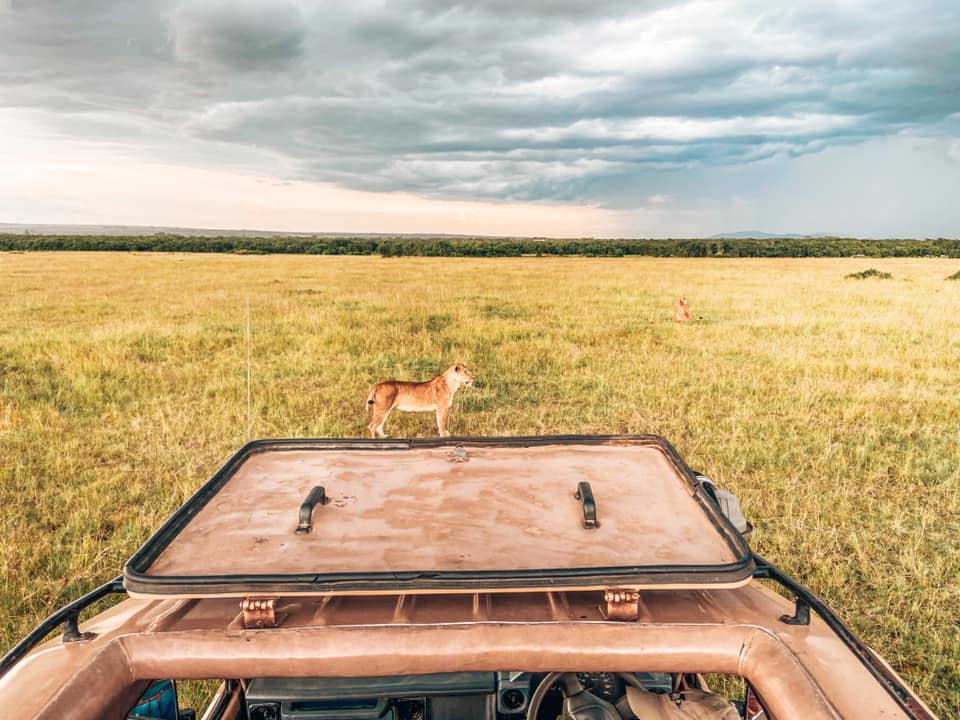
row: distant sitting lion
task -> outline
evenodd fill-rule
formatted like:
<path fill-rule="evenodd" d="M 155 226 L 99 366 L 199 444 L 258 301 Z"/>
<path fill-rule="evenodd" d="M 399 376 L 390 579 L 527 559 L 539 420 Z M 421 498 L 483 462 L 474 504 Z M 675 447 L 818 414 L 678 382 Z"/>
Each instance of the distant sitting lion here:
<path fill-rule="evenodd" d="M 686 322 L 690 320 L 690 313 L 688 303 L 685 297 L 681 297 L 676 301 L 675 312 L 675 318 L 677 322 Z"/>
<path fill-rule="evenodd" d="M 461 386 L 470 385 L 473 381 L 473 374 L 464 364 L 459 362 L 450 366 L 447 370 L 428 381 L 418 383 L 414 382 L 390 380 L 378 383 L 369 394 L 366 405 L 373 408 L 373 416 L 368 428 L 370 437 L 386 437 L 384 426 L 388 416 L 393 409 L 410 412 L 424 412 L 435 411 L 439 433 L 441 437 L 449 436 L 446 425 L 454 394 Z"/>

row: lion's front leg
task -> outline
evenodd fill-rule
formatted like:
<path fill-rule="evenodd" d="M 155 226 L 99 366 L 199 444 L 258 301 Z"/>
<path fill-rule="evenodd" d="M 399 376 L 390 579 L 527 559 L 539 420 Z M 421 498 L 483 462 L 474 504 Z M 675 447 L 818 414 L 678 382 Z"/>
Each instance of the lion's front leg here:
<path fill-rule="evenodd" d="M 438 429 L 440 437 L 447 437 L 451 434 L 446 429 L 446 425 L 450 410 L 450 407 L 438 407 L 436 411 L 436 416 Z"/>

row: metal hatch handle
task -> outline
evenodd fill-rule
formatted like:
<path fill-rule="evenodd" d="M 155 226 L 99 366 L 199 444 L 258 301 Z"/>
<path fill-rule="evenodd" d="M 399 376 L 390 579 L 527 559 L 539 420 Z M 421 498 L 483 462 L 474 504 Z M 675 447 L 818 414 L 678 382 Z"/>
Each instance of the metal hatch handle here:
<path fill-rule="evenodd" d="M 579 482 L 575 498 L 581 501 L 583 514 L 583 527 L 586 529 L 594 529 L 599 527 L 597 515 L 597 508 L 590 484 L 588 481 Z"/>
<path fill-rule="evenodd" d="M 299 524 L 295 532 L 298 534 L 305 534 L 310 532 L 312 528 L 312 514 L 314 509 L 317 504 L 324 505 L 328 504 L 329 500 L 326 496 L 324 486 L 314 486 L 309 493 L 301 505 L 299 511 Z"/>

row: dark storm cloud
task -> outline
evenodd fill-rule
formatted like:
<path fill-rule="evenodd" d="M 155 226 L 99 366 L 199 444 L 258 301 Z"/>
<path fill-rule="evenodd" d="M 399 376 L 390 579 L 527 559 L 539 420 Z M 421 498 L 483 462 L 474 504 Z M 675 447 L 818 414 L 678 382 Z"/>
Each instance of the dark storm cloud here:
<path fill-rule="evenodd" d="M 903 133 L 951 136 L 960 104 L 960 15 L 953 0 L 854 4 L 809 3 L 781 7 L 763 1 L 667 3 L 490 0 L 452 5 L 435 0 L 339 3 L 281 2 L 277 0 L 188 0 L 175 5 L 160 1 L 0 2 L 0 106 L 28 109 L 51 132 L 84 139 L 126 143 L 132 151 L 163 159 L 188 147 L 192 162 L 215 167 L 251 148 L 250 170 L 292 178 L 322 180 L 360 189 L 407 190 L 438 197 L 597 200 L 619 181 L 647 172 L 732 165 L 800 155 Z"/>
<path fill-rule="evenodd" d="M 298 6 L 292 3 L 269 0 L 208 0 L 183 4 L 174 14 L 172 25 L 177 61 L 207 61 L 219 64 L 229 69 L 244 70 L 260 69 L 281 70 L 301 55 L 306 34 L 303 17 Z"/>

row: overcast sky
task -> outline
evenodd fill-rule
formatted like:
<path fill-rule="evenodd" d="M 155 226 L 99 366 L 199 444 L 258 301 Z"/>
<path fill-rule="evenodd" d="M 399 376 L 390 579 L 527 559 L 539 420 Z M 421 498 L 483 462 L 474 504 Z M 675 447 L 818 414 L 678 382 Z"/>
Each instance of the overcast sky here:
<path fill-rule="evenodd" d="M 461 4 L 429 0 L 318 2 L 282 0 L 0 0 L 0 222 L 137 224 L 317 231 L 439 232 L 568 236 L 696 236 L 739 230 L 884 236 L 960 236 L 960 4 L 957 0 L 825 1 L 726 0 L 683 2 L 631 0 L 493 0 Z"/>

